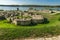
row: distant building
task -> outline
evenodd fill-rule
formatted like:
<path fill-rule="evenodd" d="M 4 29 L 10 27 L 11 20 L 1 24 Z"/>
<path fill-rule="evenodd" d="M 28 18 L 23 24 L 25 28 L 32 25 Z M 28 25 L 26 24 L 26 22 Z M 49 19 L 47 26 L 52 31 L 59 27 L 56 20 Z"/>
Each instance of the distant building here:
<path fill-rule="evenodd" d="M 17 11 L 19 11 L 19 8 L 17 8 Z"/>

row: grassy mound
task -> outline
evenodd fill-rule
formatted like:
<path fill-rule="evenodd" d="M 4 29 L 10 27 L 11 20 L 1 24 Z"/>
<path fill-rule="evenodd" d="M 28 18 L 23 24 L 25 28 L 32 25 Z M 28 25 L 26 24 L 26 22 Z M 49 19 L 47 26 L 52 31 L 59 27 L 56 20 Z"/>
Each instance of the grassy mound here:
<path fill-rule="evenodd" d="M 16 38 L 20 38 L 33 37 L 40 37 L 49 36 L 47 37 L 52 36 L 59 35 L 60 33 L 59 29 L 60 31 L 60 27 L 56 27 L 50 26 L 51 27 L 46 27 L 34 28 L 0 28 L 0 40 L 3 40 L 1 39 L 6 40 L 12 40 Z"/>
<path fill-rule="evenodd" d="M 16 38 L 20 38 L 31 37 L 40 37 L 49 36 L 60 35 L 60 19 L 59 21 L 60 17 L 60 13 L 59 15 L 54 15 L 46 14 L 42 14 L 44 17 L 48 18 L 49 22 L 50 23 L 44 24 L 40 24 L 33 26 L 18 26 L 8 22 L 7 20 L 1 20 L 0 23 L 0 40 L 12 40 Z"/>

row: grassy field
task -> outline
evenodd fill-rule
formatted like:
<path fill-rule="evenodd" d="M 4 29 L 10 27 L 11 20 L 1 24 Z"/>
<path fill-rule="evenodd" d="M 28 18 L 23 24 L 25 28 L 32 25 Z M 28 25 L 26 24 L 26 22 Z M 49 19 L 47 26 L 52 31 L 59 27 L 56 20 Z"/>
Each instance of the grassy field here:
<path fill-rule="evenodd" d="M 42 15 L 48 19 L 49 21 L 49 23 L 45 24 L 40 24 L 33 26 L 18 26 L 8 22 L 7 20 L 1 20 L 0 23 L 0 40 L 12 40 L 16 38 L 20 38 L 33 37 L 40 37 L 49 36 L 53 36 L 60 35 L 60 14 L 57 14 L 53 15 L 45 13 L 46 14 L 41 13 L 41 15 Z"/>

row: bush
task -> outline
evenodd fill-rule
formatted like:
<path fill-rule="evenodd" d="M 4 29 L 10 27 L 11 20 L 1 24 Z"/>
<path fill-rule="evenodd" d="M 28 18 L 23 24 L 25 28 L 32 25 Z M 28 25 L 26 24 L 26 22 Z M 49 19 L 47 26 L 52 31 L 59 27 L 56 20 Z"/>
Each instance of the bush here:
<path fill-rule="evenodd" d="M 46 18 L 44 18 L 43 24 L 45 24 L 49 23 L 48 19 Z"/>

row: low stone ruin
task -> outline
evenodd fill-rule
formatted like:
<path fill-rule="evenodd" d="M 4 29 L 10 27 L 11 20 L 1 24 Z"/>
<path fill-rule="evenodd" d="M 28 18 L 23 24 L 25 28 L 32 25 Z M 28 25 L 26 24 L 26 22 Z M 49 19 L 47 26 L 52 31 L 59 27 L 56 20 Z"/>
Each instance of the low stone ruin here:
<path fill-rule="evenodd" d="M 16 19 L 12 22 L 16 25 L 30 25 L 31 23 L 31 19 Z"/>
<path fill-rule="evenodd" d="M 42 23 L 44 21 L 44 17 L 41 15 L 32 15 L 32 22 L 35 23 Z"/>
<path fill-rule="evenodd" d="M 26 25 L 35 24 L 39 24 L 44 22 L 44 17 L 42 15 L 38 14 L 38 16 L 35 12 L 31 11 L 33 12 L 25 12 L 19 11 L 19 9 L 16 10 L 18 11 L 6 11 L 0 12 L 0 19 L 4 18 L 8 21 L 16 25 Z"/>
<path fill-rule="evenodd" d="M 34 15 L 32 16 L 30 17 L 32 18 L 15 18 L 12 22 L 16 25 L 31 25 L 32 23 L 35 24 L 43 23 L 44 21 L 44 17 L 41 15 Z"/>

